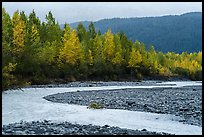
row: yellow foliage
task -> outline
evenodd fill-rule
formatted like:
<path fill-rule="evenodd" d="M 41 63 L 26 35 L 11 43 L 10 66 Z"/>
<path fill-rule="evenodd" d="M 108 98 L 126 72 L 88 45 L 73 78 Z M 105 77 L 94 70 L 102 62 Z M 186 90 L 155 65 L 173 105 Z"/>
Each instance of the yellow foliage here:
<path fill-rule="evenodd" d="M 159 72 L 159 75 L 168 76 L 170 76 L 170 72 L 168 68 L 160 66 L 159 70 L 158 68 Z"/>
<path fill-rule="evenodd" d="M 37 43 L 40 41 L 40 38 L 38 30 L 36 25 L 34 25 L 33 24 L 32 29 L 31 33 L 32 32 L 31 37 L 32 39 L 31 38 L 32 43 L 36 44 Z"/>
<path fill-rule="evenodd" d="M 130 59 L 128 63 L 129 65 L 129 67 L 137 67 L 139 63 L 143 62 L 142 61 L 142 57 L 139 51 L 137 51 L 133 48 L 131 52 L 130 53 Z"/>
<path fill-rule="evenodd" d="M 115 64 L 121 64 L 124 60 L 122 56 L 122 49 L 121 44 L 117 44 L 119 45 L 115 45 L 115 50 L 116 52 L 113 59 L 112 58 L 112 63 Z"/>
<path fill-rule="evenodd" d="M 8 73 L 14 71 L 17 65 L 17 63 L 14 64 L 10 63 L 8 65 L 3 67 L 3 72 Z"/>
<path fill-rule="evenodd" d="M 197 59 L 198 63 L 202 65 L 202 51 L 200 52 L 198 52 L 197 57 Z"/>
<path fill-rule="evenodd" d="M 13 50 L 14 54 L 18 54 L 22 52 L 25 45 L 24 46 L 25 40 L 26 31 L 25 33 L 26 26 L 25 23 L 23 20 L 19 20 L 19 22 L 16 22 L 18 23 L 14 26 L 13 31 L 13 40 L 14 46 Z"/>
<path fill-rule="evenodd" d="M 20 19 L 19 11 L 17 9 L 16 13 L 15 11 L 12 17 L 12 23 L 14 27 L 19 21 Z"/>
<path fill-rule="evenodd" d="M 88 58 L 89 62 L 89 65 L 93 65 L 93 59 L 92 52 L 89 48 L 89 54 Z"/>
<path fill-rule="evenodd" d="M 105 38 L 104 43 L 104 50 L 105 56 L 107 60 L 111 61 L 112 57 L 113 59 L 114 53 L 114 38 L 112 34 L 110 29 L 105 33 L 104 38 Z"/>
<path fill-rule="evenodd" d="M 77 34 L 76 30 L 73 30 L 70 35 L 69 39 L 64 41 L 64 47 L 61 49 L 59 55 L 60 53 L 59 57 L 60 59 L 65 61 L 67 63 L 73 65 L 75 65 L 81 60 L 82 56 L 82 50 L 79 40 L 77 36 Z M 66 33 L 65 34 L 66 36 Z"/>
<path fill-rule="evenodd" d="M 120 52 L 116 52 L 115 56 L 112 61 L 113 64 L 121 64 L 121 62 L 125 59 L 122 59 L 122 56 Z"/>
<path fill-rule="evenodd" d="M 14 83 L 15 79 L 14 75 L 11 74 L 11 72 L 12 72 L 16 69 L 17 63 L 14 64 L 10 63 L 8 65 L 3 67 L 2 72 L 2 81 L 3 87 L 8 87 Z"/>
<path fill-rule="evenodd" d="M 98 62 L 103 60 L 104 62 L 105 58 L 104 51 L 104 47 L 101 37 L 97 34 L 93 41 L 93 48 L 94 46 L 92 53 L 93 58 L 94 62 Z"/>
<path fill-rule="evenodd" d="M 64 43 L 65 43 L 69 40 L 71 31 L 71 28 L 67 23 L 64 29 L 64 34 L 63 38 L 62 38 Z"/>

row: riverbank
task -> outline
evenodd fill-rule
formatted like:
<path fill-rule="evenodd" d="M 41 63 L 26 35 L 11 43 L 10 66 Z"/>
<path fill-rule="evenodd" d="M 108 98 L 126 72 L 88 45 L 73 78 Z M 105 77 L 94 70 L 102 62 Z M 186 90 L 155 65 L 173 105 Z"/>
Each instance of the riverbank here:
<path fill-rule="evenodd" d="M 139 135 L 141 134 L 152 135 L 169 133 L 174 134 L 200 134 L 201 128 L 194 125 L 182 124 L 183 118 L 164 113 L 164 114 L 155 113 L 154 111 L 149 111 L 141 110 L 141 112 L 134 110 L 128 111 L 136 106 L 142 106 L 142 109 L 147 103 L 147 108 L 151 109 L 149 101 L 152 102 L 150 95 L 154 98 L 158 97 L 152 93 L 155 93 L 146 87 L 157 86 L 157 88 L 153 88 L 152 90 L 156 89 L 155 94 L 159 93 L 159 89 L 163 91 L 162 85 L 162 81 L 143 81 L 141 82 L 76 82 L 66 85 L 44 85 L 44 87 L 31 87 L 23 88 L 20 90 L 12 90 L 2 93 L 2 126 L 3 128 L 2 133 L 7 134 L 40 134 L 40 130 L 45 132 L 41 134 L 57 134 L 69 133 L 68 129 L 72 129 L 73 126 L 76 127 L 76 132 L 74 129 L 73 134 L 79 131 L 79 134 L 104 134 L 114 132 L 113 134 L 132 134 Z M 96 110 L 87 109 L 87 106 L 77 105 L 76 100 L 80 98 L 85 102 L 91 99 L 92 101 L 95 99 L 99 101 L 102 100 L 103 95 L 107 104 L 106 109 Z M 191 85 L 202 84 L 202 82 L 187 82 L 164 83 L 171 87 L 176 90 L 179 89 L 179 85 Z M 60 96 L 61 100 L 65 100 L 61 96 L 68 93 L 73 94 L 73 95 L 71 100 L 76 102 L 71 104 L 60 102 L 58 96 Z M 200 93 L 200 86 L 190 86 L 186 93 L 193 93 L 189 90 Z M 53 96 L 58 102 L 44 100 L 45 98 Z M 136 92 L 140 96 L 136 101 L 131 97 Z M 116 101 L 109 96 L 117 97 L 118 101 L 124 101 L 124 104 Z M 106 127 L 111 127 L 109 131 L 103 128 L 104 125 L 109 125 Z M 72 126 L 66 126 L 65 121 L 72 123 Z M 166 91 L 172 89 L 166 87 L 163 95 L 165 95 Z M 88 132 L 80 132 L 80 125 L 84 131 Z M 27 122 L 19 123 L 20 119 Z M 117 108 L 119 103 L 123 108 Z M 40 121 L 45 119 L 51 122 Z M 140 98 L 144 98 L 143 102 L 141 102 Z M 108 106 L 114 106 L 109 110 Z M 59 125 L 59 128 L 51 125 Z M 129 132 L 127 129 L 135 130 Z M 202 120 L 202 110 L 201 112 L 201 122 Z M 85 129 L 85 125 L 90 125 Z M 125 89 L 128 87 L 134 89 Z M 140 93 L 144 91 L 144 95 Z M 181 92 L 181 95 L 186 94 Z M 197 101 L 194 105 L 198 104 Z M 168 108 L 165 104 L 164 107 Z M 187 96 L 181 96 L 184 98 Z M 192 121 L 196 123 L 196 120 Z M 142 87 L 146 89 L 141 89 Z M 29 128 L 29 131 L 26 129 Z M 134 102 L 132 102 L 131 98 Z"/>
<path fill-rule="evenodd" d="M 175 76 L 167 77 L 146 77 L 142 79 L 137 79 L 129 77 L 117 79 L 115 80 L 107 80 L 100 78 L 96 78 L 83 80 L 69 79 L 45 79 L 45 81 L 42 81 L 41 84 L 37 83 L 38 84 L 27 82 L 25 82 L 26 80 L 23 82 L 19 82 L 22 84 L 17 85 L 13 85 L 9 87 L 5 88 L 4 87 L 2 92 L 11 89 L 31 88 L 36 88 L 57 87 L 76 87 L 91 86 L 89 87 L 96 86 L 107 86 L 111 85 L 116 86 L 126 85 L 126 84 L 135 86 L 143 84 L 147 85 L 146 84 L 147 81 L 152 82 L 152 84 L 157 82 L 170 81 L 193 81 L 187 77 L 176 75 Z"/>
<path fill-rule="evenodd" d="M 76 104 L 80 105 L 87 106 L 93 102 L 96 102 L 97 104 L 101 104 L 104 108 L 109 109 L 119 109 L 135 111 L 139 111 L 155 113 L 164 114 L 172 114 L 176 116 L 179 116 L 183 118 L 180 122 L 191 125 L 202 126 L 202 86 L 195 86 L 193 87 L 169 88 L 163 88 L 141 89 L 122 89 L 118 90 L 86 91 L 71 92 L 61 93 L 55 94 L 44 97 L 43 98 L 49 101 L 60 103 Z"/>
<path fill-rule="evenodd" d="M 93 124 L 85 125 L 75 124 L 67 122 L 55 122 L 44 120 L 44 121 L 20 122 L 21 123 L 10 124 L 6 126 L 3 126 L 2 130 L 2 134 L 5 135 L 173 135 L 168 133 L 160 132 L 161 133 L 147 131 L 146 129 L 140 130 L 133 130 L 120 128 L 107 125 L 101 126 L 91 125 Z"/>

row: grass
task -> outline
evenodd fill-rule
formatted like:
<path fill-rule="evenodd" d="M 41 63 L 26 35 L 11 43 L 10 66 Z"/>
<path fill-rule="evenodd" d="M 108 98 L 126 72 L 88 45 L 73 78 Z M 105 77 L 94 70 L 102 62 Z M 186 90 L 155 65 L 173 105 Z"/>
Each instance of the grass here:
<path fill-rule="evenodd" d="M 89 104 L 87 108 L 90 109 L 102 109 L 103 107 L 104 106 L 95 102 L 93 102 Z"/>

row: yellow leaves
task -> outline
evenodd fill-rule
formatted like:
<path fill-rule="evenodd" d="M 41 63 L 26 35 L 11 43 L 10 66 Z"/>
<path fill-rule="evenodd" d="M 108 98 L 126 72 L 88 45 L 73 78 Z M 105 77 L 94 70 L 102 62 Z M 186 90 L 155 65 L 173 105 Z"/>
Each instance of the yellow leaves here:
<path fill-rule="evenodd" d="M 102 40 L 100 36 L 98 35 L 97 34 L 93 41 L 93 45 L 94 49 L 93 47 L 93 53 L 92 53 L 94 61 L 94 62 L 98 62 L 102 60 L 105 60 L 104 49 L 103 41 Z"/>
<path fill-rule="evenodd" d="M 67 41 L 68 40 L 69 40 L 70 35 L 71 31 L 71 27 L 67 24 L 66 23 L 64 30 L 63 42 L 66 43 Z"/>
<path fill-rule="evenodd" d="M 171 74 L 168 68 L 160 66 L 159 70 L 158 68 L 159 72 L 159 75 L 166 76 L 170 76 Z"/>
<path fill-rule="evenodd" d="M 40 38 L 38 30 L 36 25 L 34 25 L 32 26 L 31 35 L 31 40 L 33 44 L 37 44 L 40 40 Z"/>
<path fill-rule="evenodd" d="M 138 64 L 142 62 L 142 57 L 139 51 L 136 52 L 137 62 Z"/>
<path fill-rule="evenodd" d="M 202 51 L 200 52 L 198 52 L 197 57 L 197 59 L 198 63 L 202 65 Z"/>
<path fill-rule="evenodd" d="M 12 23 L 14 27 L 19 21 L 20 19 L 19 11 L 18 11 L 14 12 L 14 13 L 12 17 Z"/>
<path fill-rule="evenodd" d="M 114 38 L 112 34 L 110 29 L 105 33 L 104 38 L 105 38 L 104 43 L 104 52 L 107 60 L 111 61 L 112 57 L 113 59 L 114 51 Z"/>
<path fill-rule="evenodd" d="M 15 25 L 13 29 L 13 40 L 14 46 L 13 50 L 14 54 L 18 54 L 22 52 L 25 45 L 24 46 L 25 41 L 25 37 L 26 33 L 25 31 L 26 27 L 25 22 L 21 20 L 19 20 Z"/>
<path fill-rule="evenodd" d="M 142 62 L 142 57 L 139 51 L 137 50 L 136 52 L 136 49 L 132 48 L 132 51 L 130 53 L 130 59 L 128 63 L 129 65 L 129 67 L 137 67 L 139 64 L 140 63 Z"/>
<path fill-rule="evenodd" d="M 17 64 L 18 63 L 12 64 L 14 63 L 9 63 L 8 65 L 3 67 L 2 72 L 2 81 L 3 87 L 6 87 L 12 85 L 12 83 L 13 83 L 15 78 L 13 74 L 10 73 L 14 71 L 15 71 Z"/>
<path fill-rule="evenodd" d="M 93 59 L 92 52 L 89 48 L 89 52 L 88 50 L 89 54 L 88 59 L 89 61 L 89 65 L 93 65 Z"/>
<path fill-rule="evenodd" d="M 17 65 L 17 63 L 13 64 L 14 63 L 10 63 L 6 66 L 4 66 L 2 70 L 4 71 L 2 72 L 8 73 L 14 71 Z"/>
<path fill-rule="evenodd" d="M 195 60 L 193 60 L 189 66 L 189 70 L 192 72 L 199 71 L 197 70 L 202 70 L 202 66 Z"/>
<path fill-rule="evenodd" d="M 79 42 L 79 39 L 78 39 L 76 30 L 73 30 L 70 35 L 69 39 L 64 41 L 64 46 L 60 51 L 59 56 L 60 60 L 64 60 L 65 62 L 69 64 L 74 65 L 78 64 L 81 60 L 82 56 L 82 51 L 81 46 Z M 66 36 L 66 32 L 65 35 L 63 36 Z"/>
<path fill-rule="evenodd" d="M 125 59 L 122 58 L 122 54 L 120 52 L 116 52 L 115 56 L 112 61 L 113 64 L 121 64 L 121 62 Z"/>

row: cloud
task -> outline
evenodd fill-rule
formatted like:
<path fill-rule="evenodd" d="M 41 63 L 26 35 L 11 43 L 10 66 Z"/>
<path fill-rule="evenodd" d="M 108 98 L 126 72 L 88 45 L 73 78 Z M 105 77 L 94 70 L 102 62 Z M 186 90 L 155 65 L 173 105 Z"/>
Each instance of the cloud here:
<path fill-rule="evenodd" d="M 51 10 L 53 14 L 56 19 L 59 23 L 63 23 L 65 22 L 70 23 L 78 21 L 83 21 L 85 20 L 94 21 L 105 18 L 122 17 L 130 17 L 153 16 L 158 16 L 174 14 L 181 14 L 186 12 L 197 11 L 203 12 L 202 11 L 202 2 L 3 2 L 1 6 L 5 7 L 7 12 L 11 15 L 17 10 L 24 11 L 28 15 L 33 9 L 35 10 L 38 17 L 44 22 L 45 16 Z"/>

